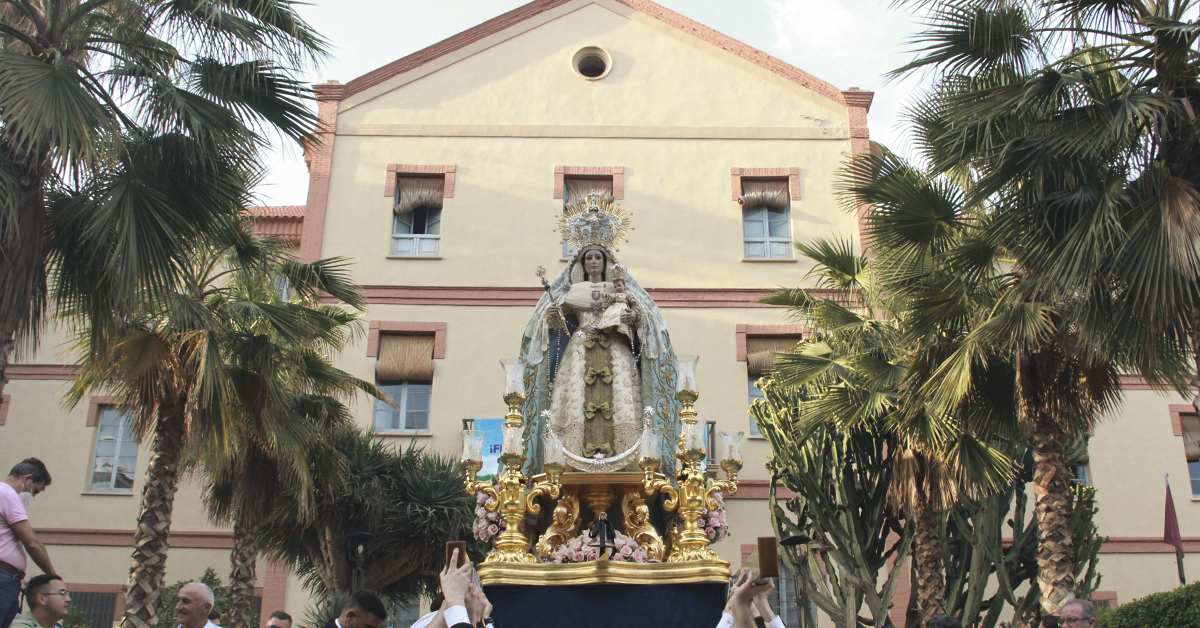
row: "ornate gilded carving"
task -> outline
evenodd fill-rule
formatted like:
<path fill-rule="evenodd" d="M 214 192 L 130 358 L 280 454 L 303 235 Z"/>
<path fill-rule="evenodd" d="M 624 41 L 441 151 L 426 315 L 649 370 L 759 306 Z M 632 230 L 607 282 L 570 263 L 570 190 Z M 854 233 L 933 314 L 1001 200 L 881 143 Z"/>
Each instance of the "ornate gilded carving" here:
<path fill-rule="evenodd" d="M 624 514 L 625 534 L 635 540 L 641 548 L 645 549 L 649 558 L 663 560 L 664 548 L 663 541 L 649 521 L 649 509 L 637 488 L 626 491 L 622 504 L 622 510 Z"/>
<path fill-rule="evenodd" d="M 565 542 L 576 536 L 580 523 L 580 509 L 579 502 L 573 491 L 568 489 L 564 491 L 553 511 L 552 522 L 536 545 L 537 555 L 544 560 L 546 559 Z"/>

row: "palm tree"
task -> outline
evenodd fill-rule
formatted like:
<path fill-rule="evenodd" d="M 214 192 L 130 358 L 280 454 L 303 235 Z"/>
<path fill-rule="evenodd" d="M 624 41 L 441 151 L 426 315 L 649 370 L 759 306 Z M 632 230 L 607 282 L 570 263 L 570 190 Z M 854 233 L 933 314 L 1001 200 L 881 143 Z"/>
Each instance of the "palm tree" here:
<path fill-rule="evenodd" d="M 178 280 L 193 241 L 218 228 L 222 218 L 235 215 L 237 196 L 220 176 L 220 161 L 250 162 L 264 142 L 260 130 L 273 130 L 295 140 L 307 140 L 318 118 L 304 105 L 310 91 L 293 78 L 294 70 L 325 55 L 325 43 L 295 13 L 291 0 L 198 0 L 184 3 L 159 0 L 0 0 L 0 251 L 0 366 L 0 393 L 7 381 L 4 374 L 15 350 L 34 350 L 48 308 L 48 273 L 52 267 L 70 274 L 69 262 L 85 256 L 103 262 L 94 270 L 104 275 L 101 295 L 74 295 L 93 307 L 74 309 L 79 313 L 111 311 L 112 303 L 128 309 Z M 73 207 L 91 227 L 87 232 L 62 234 L 71 248 L 49 237 L 59 224 L 54 196 L 84 181 L 95 188 L 92 205 Z M 171 158 L 159 179 L 128 178 L 124 164 L 151 156 L 146 144 L 186 144 L 188 150 Z M 213 203 L 190 202 L 168 174 L 178 176 Z M 107 333 L 94 333 L 94 342 L 108 342 Z"/>
<path fill-rule="evenodd" d="M 1199 178 L 1193 108 L 1197 92 L 1194 24 L 1185 19 L 1196 3 L 1091 2 L 1067 0 L 1051 3 L 982 1 L 961 5 L 940 4 L 933 10 L 930 28 L 919 37 L 923 55 L 897 73 L 932 68 L 940 80 L 936 90 L 913 110 L 919 142 L 935 173 L 945 171 L 970 182 L 970 202 L 989 201 L 989 218 L 980 239 L 1007 252 L 1015 262 L 1005 307 L 979 325 L 961 351 L 943 364 L 928 389 L 936 407 L 950 407 L 968 391 L 962 375 L 995 351 L 1012 357 L 1021 422 L 1032 438 L 1039 531 L 1039 582 L 1044 610 L 1052 615 L 1073 592 L 1074 555 L 1066 540 L 1071 503 L 1062 456 L 1067 444 L 1117 399 L 1119 369 L 1136 370 L 1151 382 L 1168 382 L 1187 395 L 1188 354 L 1197 335 L 1198 263 L 1194 244 Z"/>
<path fill-rule="evenodd" d="M 147 470 L 126 601 L 124 628 L 153 628 L 166 559 L 174 497 L 180 473 L 207 452 L 228 451 L 240 435 L 263 439 L 273 452 L 297 446 L 300 423 L 286 413 L 288 379 L 276 381 L 262 375 L 278 368 L 309 383 L 348 382 L 373 395 L 379 391 L 322 362 L 316 346 L 340 347 L 358 313 L 333 306 L 310 307 L 320 290 L 361 312 L 364 302 L 337 259 L 299 264 L 249 235 L 244 224 L 230 219 L 221 233 L 193 245 L 193 254 L 180 269 L 177 288 L 131 312 L 114 311 L 105 323 L 114 339 L 105 352 L 85 351 L 81 361 L 82 371 L 68 398 L 75 404 L 91 389 L 116 391 L 133 415 L 133 429 L 140 440 L 151 439 L 153 453 Z M 284 276 L 302 299 L 292 304 L 270 297 L 260 299 L 238 287 L 238 280 L 250 272 Z M 93 325 L 80 328 L 80 347 L 91 347 Z M 270 347 L 272 337 L 281 343 Z"/>
<path fill-rule="evenodd" d="M 444 543 L 447 539 L 470 539 L 476 501 L 462 490 L 462 476 L 455 458 L 426 452 L 413 444 L 403 450 L 382 441 L 374 434 L 345 426 L 328 437 L 346 465 L 343 477 L 335 483 L 318 483 L 308 492 L 293 484 L 277 496 L 272 515 L 259 527 L 259 543 L 264 552 L 290 565 L 322 602 L 364 587 L 395 600 L 414 600 L 417 595 L 437 590 L 437 574 L 445 564 Z M 365 561 L 357 566 L 351 561 L 351 548 L 361 547 Z M 298 505 L 307 500 L 313 504 L 312 517 L 303 516 Z M 472 541 L 469 551 L 480 556 L 483 547 Z"/>
<path fill-rule="evenodd" d="M 338 329 L 300 327 L 286 336 L 277 332 L 268 319 L 253 309 L 235 310 L 231 326 L 220 335 L 233 394 L 224 410 L 236 426 L 223 440 L 215 439 L 210 448 L 200 454 L 200 466 L 210 482 L 204 498 L 210 514 L 217 523 L 233 523 L 229 606 L 225 624 L 229 628 L 253 628 L 252 606 L 257 552 L 256 536 L 259 523 L 272 513 L 277 495 L 292 489 L 306 496 L 318 486 L 336 483 L 342 476 L 342 462 L 326 436 L 353 420 L 343 402 L 359 390 L 378 391 L 369 383 L 350 376 L 332 366 L 327 357 L 341 350 L 352 319 L 337 308 L 322 306 L 300 295 L 285 300 L 277 285 L 280 277 L 276 263 L 264 265 L 237 266 L 228 278 L 229 291 L 223 299 L 245 303 L 293 304 L 316 310 L 331 321 L 343 321 Z M 276 260 L 291 263 L 290 256 L 274 242 L 255 243 Z M 309 499 L 296 503 L 298 517 L 312 516 L 313 505 Z"/>
<path fill-rule="evenodd" d="M 975 498 L 1006 487 L 1014 472 L 1012 461 L 988 441 L 1001 436 L 996 428 L 1006 422 L 1005 407 L 981 393 L 956 408 L 932 409 L 921 391 L 932 368 L 953 351 L 975 319 L 991 305 L 996 295 L 994 256 L 963 259 L 951 255 L 969 241 L 966 233 L 975 216 L 963 208 L 959 189 L 945 180 L 932 181 L 885 151 L 882 156 L 870 156 L 851 162 L 843 188 L 851 205 L 874 204 L 867 216 L 870 261 L 854 254 L 852 243 L 819 240 L 795 246 L 816 263 L 812 271 L 818 288 L 833 289 L 840 298 L 816 300 L 802 290 L 784 291 L 763 301 L 792 307 L 793 315 L 808 323 L 815 333 L 790 352 L 778 356 L 774 377 L 780 386 L 805 386 L 811 400 L 802 404 L 801 423 L 848 433 L 861 430 L 890 434 L 902 451 L 891 458 L 894 466 L 889 497 L 899 512 L 907 512 L 914 524 L 913 553 L 920 611 L 925 620 L 944 611 L 945 593 L 939 515 L 951 507 L 962 493 Z M 995 364 L 973 375 L 979 390 L 991 392 L 1003 380 L 995 375 L 1004 364 Z"/>

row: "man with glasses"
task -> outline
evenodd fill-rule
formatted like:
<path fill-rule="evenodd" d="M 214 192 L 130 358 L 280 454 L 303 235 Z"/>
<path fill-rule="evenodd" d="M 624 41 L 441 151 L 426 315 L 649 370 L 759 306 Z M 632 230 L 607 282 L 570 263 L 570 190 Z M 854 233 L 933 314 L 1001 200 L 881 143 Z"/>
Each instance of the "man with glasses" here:
<path fill-rule="evenodd" d="M 15 617 L 10 628 L 61 628 L 60 623 L 69 613 L 70 595 L 60 577 L 54 574 L 41 574 L 30 579 L 26 586 L 25 595 L 28 611 Z"/>
<path fill-rule="evenodd" d="M 1081 599 L 1072 599 L 1063 604 L 1058 624 L 1063 628 L 1096 628 L 1097 609 L 1092 602 Z"/>

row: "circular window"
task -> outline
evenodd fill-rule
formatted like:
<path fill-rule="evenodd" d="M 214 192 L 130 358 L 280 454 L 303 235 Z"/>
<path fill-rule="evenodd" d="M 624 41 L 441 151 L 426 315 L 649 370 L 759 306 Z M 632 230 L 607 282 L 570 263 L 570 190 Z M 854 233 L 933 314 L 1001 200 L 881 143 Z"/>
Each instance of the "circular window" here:
<path fill-rule="evenodd" d="M 590 46 L 581 49 L 575 53 L 572 59 L 572 67 L 577 74 L 588 80 L 598 80 L 607 75 L 611 69 L 612 63 L 611 56 L 604 50 L 598 47 Z"/>

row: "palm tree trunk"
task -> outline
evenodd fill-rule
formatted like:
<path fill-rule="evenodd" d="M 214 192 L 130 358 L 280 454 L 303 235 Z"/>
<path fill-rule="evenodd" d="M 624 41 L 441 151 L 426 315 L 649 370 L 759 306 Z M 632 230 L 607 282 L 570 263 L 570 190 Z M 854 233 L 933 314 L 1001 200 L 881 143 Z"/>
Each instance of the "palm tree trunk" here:
<path fill-rule="evenodd" d="M 42 319 L 47 297 L 46 211 L 43 188 L 47 169 L 45 152 L 40 154 L 15 151 L 6 144 L 0 144 L 0 149 L 15 165 L 17 184 L 17 202 L 16 220 L 9 222 L 0 233 L 0 250 L 5 251 L 0 258 L 0 356 L 0 395 L 8 382 L 6 372 L 19 339 L 37 341 L 37 325 Z"/>
<path fill-rule="evenodd" d="M 944 579 L 945 569 L 942 559 L 939 519 L 937 513 L 924 498 L 920 498 L 913 506 L 914 527 L 913 550 L 913 557 L 916 580 L 913 584 L 917 591 L 918 606 L 923 623 L 928 621 L 933 615 L 945 613 L 945 586 Z"/>
<path fill-rule="evenodd" d="M 235 511 L 233 521 L 233 548 L 231 552 L 230 592 L 228 600 L 227 620 L 224 624 L 224 628 L 255 628 L 252 607 L 256 577 L 256 566 L 257 548 L 255 534 L 257 526 L 257 518 L 251 509 L 240 508 Z"/>
<path fill-rule="evenodd" d="M 1070 528 L 1072 498 L 1069 488 L 1069 474 L 1065 464 L 1065 434 L 1055 417 L 1043 412 L 1036 415 L 1032 435 L 1033 455 L 1035 466 L 1033 478 L 1038 539 L 1037 561 L 1038 565 L 1037 584 L 1041 592 L 1041 603 L 1044 614 L 1059 615 L 1062 604 L 1074 595 L 1074 572 L 1075 550 Z"/>
<path fill-rule="evenodd" d="M 132 557 L 132 566 L 125 596 L 125 610 L 121 628 L 155 628 L 169 545 L 169 537 L 174 497 L 177 489 L 179 476 L 179 461 L 185 437 L 185 400 L 171 399 L 160 405 L 158 421 L 154 433 L 153 454 L 147 470 L 140 513 L 134 539 L 135 547 Z"/>

